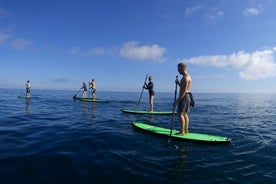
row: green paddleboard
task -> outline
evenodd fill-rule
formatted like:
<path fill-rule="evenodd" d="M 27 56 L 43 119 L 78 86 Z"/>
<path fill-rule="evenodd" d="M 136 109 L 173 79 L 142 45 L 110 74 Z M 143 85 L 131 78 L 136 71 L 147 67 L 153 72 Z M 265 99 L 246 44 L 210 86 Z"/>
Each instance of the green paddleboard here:
<path fill-rule="evenodd" d="M 175 138 L 190 141 L 194 141 L 206 143 L 230 143 L 231 141 L 231 139 L 227 137 L 213 135 L 196 133 L 189 133 L 185 135 L 181 136 L 182 135 L 175 135 L 180 131 L 174 130 L 172 130 L 172 138 Z M 169 137 L 170 136 L 170 132 L 171 130 L 167 128 L 164 128 L 147 124 L 140 122 L 133 122 L 133 126 L 141 130 L 143 130 L 153 134 L 165 136 Z"/>
<path fill-rule="evenodd" d="M 171 111 L 155 111 L 151 112 L 144 110 L 134 110 L 122 109 L 121 111 L 125 113 L 136 114 L 143 114 L 158 115 L 171 115 L 174 113 Z M 175 113 L 176 115 L 176 112 Z"/>
<path fill-rule="evenodd" d="M 88 102 L 108 102 L 108 100 L 103 99 L 99 99 L 85 98 L 81 98 L 78 100 Z"/>
<path fill-rule="evenodd" d="M 84 99 L 91 99 L 93 98 L 89 98 L 77 97 L 73 96 L 73 99 L 79 100 Z"/>

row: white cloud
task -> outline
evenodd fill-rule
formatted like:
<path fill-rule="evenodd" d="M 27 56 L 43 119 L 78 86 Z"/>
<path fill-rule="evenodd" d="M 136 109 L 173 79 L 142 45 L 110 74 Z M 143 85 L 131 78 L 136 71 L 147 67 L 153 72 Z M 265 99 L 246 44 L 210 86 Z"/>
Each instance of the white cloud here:
<path fill-rule="evenodd" d="M 201 65 L 208 65 L 218 67 L 230 67 L 239 70 L 239 75 L 242 79 L 249 80 L 255 80 L 273 77 L 276 77 L 276 64 L 275 59 L 276 47 L 270 49 L 262 50 L 249 53 L 242 51 L 237 52 L 230 55 L 225 55 L 205 56 L 201 56 L 182 60 L 182 62 Z"/>
<path fill-rule="evenodd" d="M 243 11 L 243 15 L 248 16 L 255 16 L 260 15 L 263 10 L 264 9 L 262 4 L 260 4 L 255 8 L 248 8 Z"/>
<path fill-rule="evenodd" d="M 243 15 L 249 16 L 252 15 L 259 15 L 260 13 L 260 11 L 258 9 L 254 8 L 248 8 L 243 11 Z"/>
<path fill-rule="evenodd" d="M 18 39 L 14 40 L 11 44 L 12 48 L 17 50 L 21 50 L 26 48 L 27 47 L 31 46 L 32 44 L 32 42 L 28 40 L 22 39 Z"/>
<path fill-rule="evenodd" d="M 131 41 L 133 42 L 128 42 L 123 45 L 124 46 L 120 48 L 120 55 L 125 58 L 140 60 L 147 60 L 164 61 L 163 55 L 166 51 L 166 49 L 159 46 L 155 44 L 148 46 L 150 45 L 144 45 L 140 46 L 137 41 Z"/>

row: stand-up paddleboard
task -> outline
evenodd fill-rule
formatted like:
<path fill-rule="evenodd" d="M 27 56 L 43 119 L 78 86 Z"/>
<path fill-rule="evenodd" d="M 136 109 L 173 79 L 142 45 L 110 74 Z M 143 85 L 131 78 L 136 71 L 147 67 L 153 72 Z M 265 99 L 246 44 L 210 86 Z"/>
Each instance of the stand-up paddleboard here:
<path fill-rule="evenodd" d="M 190 141 L 194 141 L 206 143 L 217 143 L 215 144 L 222 143 L 230 143 L 231 141 L 231 139 L 227 137 L 213 135 L 196 133 L 190 133 L 183 135 L 175 135 L 180 131 L 172 130 L 172 134 L 171 137 L 174 138 Z M 141 130 L 147 131 L 147 132 L 159 135 L 168 136 L 166 137 L 170 136 L 170 132 L 171 130 L 167 128 L 164 128 L 147 124 L 140 122 L 133 122 L 133 126 Z"/>
<path fill-rule="evenodd" d="M 91 98 L 86 98 L 73 96 L 73 99 L 77 100 L 84 99 L 93 99 Z"/>
<path fill-rule="evenodd" d="M 30 99 L 38 99 L 40 97 L 34 96 L 27 97 L 25 96 L 17 96 L 17 98 Z"/>
<path fill-rule="evenodd" d="M 135 110 L 121 109 L 121 111 L 125 113 L 136 114 L 143 114 L 158 115 L 171 115 L 174 113 L 171 111 L 154 111 L 152 112 L 144 110 Z"/>
<path fill-rule="evenodd" d="M 78 100 L 88 102 L 108 102 L 108 100 L 103 99 L 99 99 L 85 98 L 81 98 Z"/>

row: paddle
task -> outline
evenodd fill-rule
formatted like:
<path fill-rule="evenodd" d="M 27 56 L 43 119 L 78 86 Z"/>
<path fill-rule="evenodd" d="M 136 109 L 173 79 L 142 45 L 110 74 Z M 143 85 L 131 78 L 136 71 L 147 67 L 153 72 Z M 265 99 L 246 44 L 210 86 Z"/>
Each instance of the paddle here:
<path fill-rule="evenodd" d="M 170 136 L 168 141 L 170 142 L 171 138 L 172 132 L 174 121 L 175 107 L 173 104 L 173 112 L 171 122 Z M 175 85 L 175 89 L 174 102 L 176 101 L 177 91 L 177 82 Z M 176 80 L 178 80 L 178 76 L 176 76 Z"/>
<path fill-rule="evenodd" d="M 75 99 L 77 95 L 81 89 L 81 87 L 77 92 L 72 98 Z"/>
<path fill-rule="evenodd" d="M 148 76 L 148 75 L 147 73 L 145 80 L 143 84 L 141 93 L 139 99 L 137 106 L 137 110 L 138 108 L 138 107 L 140 103 L 141 98 L 144 90 L 144 84 L 146 83 Z"/>

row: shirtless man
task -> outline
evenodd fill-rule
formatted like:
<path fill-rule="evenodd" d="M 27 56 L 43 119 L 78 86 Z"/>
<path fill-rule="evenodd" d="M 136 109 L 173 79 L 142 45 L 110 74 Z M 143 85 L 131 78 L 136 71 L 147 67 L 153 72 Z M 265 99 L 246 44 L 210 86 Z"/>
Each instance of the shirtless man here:
<path fill-rule="evenodd" d="M 95 79 L 92 79 L 91 84 L 90 82 L 91 86 L 91 91 L 92 97 L 95 101 L 96 97 L 96 93 L 95 95 L 96 91 L 96 84 Z"/>
<path fill-rule="evenodd" d="M 180 133 L 179 131 L 178 135 L 183 135 L 188 134 L 189 119 L 188 114 L 188 113 L 191 109 L 191 102 L 190 91 L 192 80 L 189 74 L 188 75 L 186 64 L 182 63 L 179 63 L 178 66 L 178 70 L 179 74 L 183 75 L 183 76 L 180 82 L 178 81 L 180 80 L 176 79 L 175 84 L 180 86 L 180 90 L 178 99 L 173 103 L 174 107 L 178 105 L 178 115 L 180 123 Z"/>

